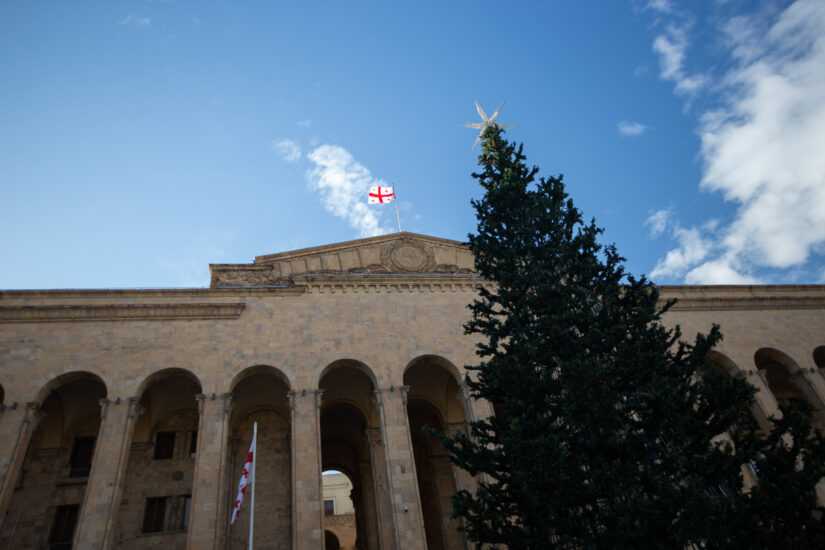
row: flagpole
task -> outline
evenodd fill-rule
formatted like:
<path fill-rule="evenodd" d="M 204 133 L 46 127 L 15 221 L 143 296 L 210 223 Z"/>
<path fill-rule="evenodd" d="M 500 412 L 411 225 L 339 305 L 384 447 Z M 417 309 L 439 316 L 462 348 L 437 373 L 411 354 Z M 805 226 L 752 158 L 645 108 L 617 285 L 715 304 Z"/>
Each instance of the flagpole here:
<path fill-rule="evenodd" d="M 397 220 L 399 233 L 402 232 L 399 213 L 398 209 L 397 186 L 396 184 L 393 184 L 393 201 L 394 201 Z"/>
<path fill-rule="evenodd" d="M 254 422 L 253 427 L 253 456 L 251 476 L 250 520 L 249 531 L 249 550 L 253 550 L 254 513 L 255 491 L 255 474 L 257 458 L 257 422 Z"/>

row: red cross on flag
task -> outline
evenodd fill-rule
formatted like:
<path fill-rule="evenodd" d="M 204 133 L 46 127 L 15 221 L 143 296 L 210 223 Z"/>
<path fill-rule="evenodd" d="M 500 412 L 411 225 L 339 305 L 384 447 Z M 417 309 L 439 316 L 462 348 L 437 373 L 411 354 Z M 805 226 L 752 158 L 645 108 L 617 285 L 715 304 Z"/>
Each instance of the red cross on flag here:
<path fill-rule="evenodd" d="M 248 455 L 245 463 L 243 469 L 239 484 L 238 492 L 234 504 L 230 524 L 234 523 L 239 513 L 245 492 L 246 494 L 247 485 L 251 482 L 250 477 L 254 467 L 255 460 L 256 434 L 257 430 L 255 429 L 253 433 L 253 437 Z M 254 473 L 252 478 L 254 481 Z"/>
<path fill-rule="evenodd" d="M 381 204 L 391 202 L 394 197 L 394 192 L 393 187 L 383 187 L 380 186 L 376 187 L 371 187 L 368 198 L 368 204 Z"/>

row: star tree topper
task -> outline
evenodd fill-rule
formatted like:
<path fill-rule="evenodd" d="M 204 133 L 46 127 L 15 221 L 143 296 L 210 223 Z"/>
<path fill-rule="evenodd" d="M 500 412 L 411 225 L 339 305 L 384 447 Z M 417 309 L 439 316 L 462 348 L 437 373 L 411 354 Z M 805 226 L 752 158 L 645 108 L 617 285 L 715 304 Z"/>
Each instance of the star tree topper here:
<path fill-rule="evenodd" d="M 488 118 L 476 99 L 475 104 L 477 110 L 482 119 L 482 122 L 476 123 L 464 123 L 462 126 L 475 129 L 479 129 L 480 131 L 472 147 L 473 150 L 478 144 L 485 129 L 492 126 L 502 129 L 512 129 L 517 127 L 500 124 L 495 122 L 505 102 L 502 102 L 498 109 L 494 112 L 492 116 Z"/>

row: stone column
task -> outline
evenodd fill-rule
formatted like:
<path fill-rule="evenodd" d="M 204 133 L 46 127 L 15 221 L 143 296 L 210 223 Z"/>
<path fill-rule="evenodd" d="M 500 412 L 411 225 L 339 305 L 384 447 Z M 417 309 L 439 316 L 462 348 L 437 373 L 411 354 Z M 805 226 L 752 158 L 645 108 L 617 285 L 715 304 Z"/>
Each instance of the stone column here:
<path fill-rule="evenodd" d="M 227 519 L 226 500 L 223 496 L 226 491 L 226 476 L 228 456 L 229 421 L 233 404 L 233 394 L 227 393 L 218 398 L 199 394 L 195 396 L 199 406 L 199 421 L 196 456 L 192 494 L 192 506 L 189 524 L 187 549 L 202 550 L 220 548 L 226 535 L 225 528 Z"/>
<path fill-rule="evenodd" d="M 141 414 L 142 409 L 137 398 L 132 398 L 126 403 L 113 402 L 106 399 L 97 400 L 101 407 L 101 424 L 96 442 L 93 460 L 76 528 L 73 547 L 79 550 L 111 548 L 113 544 L 116 514 L 119 507 L 136 418 Z"/>
<path fill-rule="evenodd" d="M 292 546 L 293 550 L 316 550 L 322 548 L 324 543 L 321 477 L 322 473 L 320 433 L 320 407 L 323 390 L 303 390 L 288 392 L 291 413 L 292 509 L 293 527 Z"/>
<path fill-rule="evenodd" d="M 450 464 L 453 474 L 456 490 L 465 490 L 474 495 L 477 488 L 477 480 L 468 472 L 451 463 Z M 445 423 L 445 435 L 452 438 L 458 431 L 468 434 L 469 427 L 466 422 L 456 422 L 452 423 Z"/>
<path fill-rule="evenodd" d="M 25 406 L 12 409 L 6 406 L 0 426 L 0 441 L 5 442 L 0 447 L 0 519 L 5 516 L 15 485 L 17 484 L 32 434 L 46 414 L 41 411 L 39 403 L 31 402 Z"/>
<path fill-rule="evenodd" d="M 445 548 L 450 549 L 466 548 L 464 538 L 458 529 L 461 524 L 459 520 L 452 519 L 452 503 L 451 499 L 456 489 L 453 466 L 446 455 L 438 455 L 430 457 L 430 464 L 438 507 Z"/>
<path fill-rule="evenodd" d="M 372 507 L 375 512 L 371 519 L 376 525 L 377 548 L 384 550 L 392 550 L 397 548 L 395 531 L 395 519 L 391 509 L 391 498 L 388 480 L 388 469 L 385 450 L 380 428 L 369 427 L 364 431 L 370 454 L 371 469 Z"/>
<path fill-rule="evenodd" d="M 391 388 L 380 388 L 375 391 L 376 402 L 381 423 L 381 432 L 386 459 L 388 486 L 391 502 L 390 509 L 394 519 L 397 550 L 426 550 L 427 546 L 417 480 L 407 412 L 407 401 L 406 397 L 409 387 L 405 386 Z"/>
<path fill-rule="evenodd" d="M 371 467 L 369 462 L 363 461 L 358 464 L 358 473 L 361 486 L 361 507 L 363 511 L 362 516 L 364 523 L 362 545 L 365 545 L 368 550 L 379 550 L 380 546 L 379 541 L 377 511 L 375 505 L 375 491 L 373 485 L 373 476 Z"/>

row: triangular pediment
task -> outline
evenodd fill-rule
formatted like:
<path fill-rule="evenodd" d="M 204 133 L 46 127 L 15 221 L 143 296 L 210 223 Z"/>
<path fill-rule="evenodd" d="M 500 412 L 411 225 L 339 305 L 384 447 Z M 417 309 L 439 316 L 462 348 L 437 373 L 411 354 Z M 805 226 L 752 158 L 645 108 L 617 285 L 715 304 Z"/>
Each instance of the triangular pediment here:
<path fill-rule="evenodd" d="M 435 274 L 473 274 L 473 258 L 466 245 L 461 242 L 406 232 L 392 234 L 273 254 L 258 256 L 252 264 L 214 264 L 210 266 L 212 277 L 211 288 L 294 285 L 297 279 L 312 275 L 354 275 L 361 274 L 410 275 Z"/>

